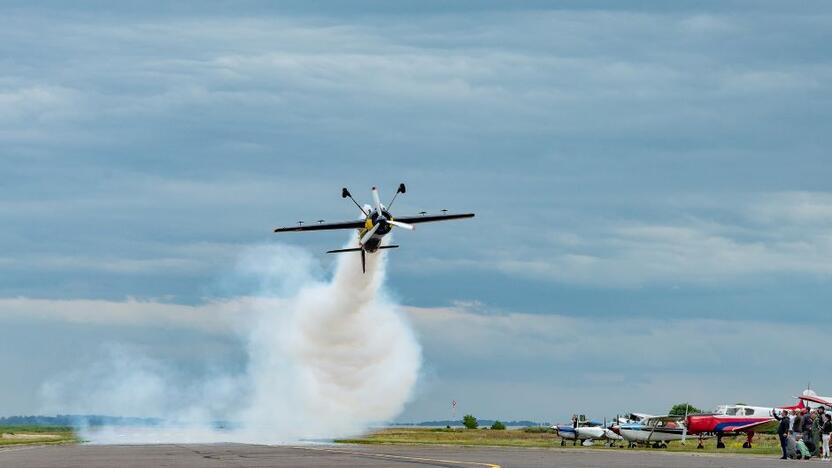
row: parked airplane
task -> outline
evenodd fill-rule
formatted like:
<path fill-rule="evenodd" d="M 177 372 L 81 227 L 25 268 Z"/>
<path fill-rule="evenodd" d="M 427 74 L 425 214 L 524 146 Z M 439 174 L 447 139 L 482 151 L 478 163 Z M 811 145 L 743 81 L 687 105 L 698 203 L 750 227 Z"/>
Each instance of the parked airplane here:
<path fill-rule="evenodd" d="M 576 428 L 573 423 L 563 424 L 558 424 L 551 427 L 561 439 L 561 446 L 565 445 L 565 440 L 572 440 L 575 446 L 579 440 L 583 446 L 587 441 L 606 440 L 612 445 L 617 441 L 622 439 L 622 437 L 605 424 L 598 422 L 579 419 Z"/>
<path fill-rule="evenodd" d="M 832 397 L 826 396 L 819 396 L 813 391 L 808 389 L 803 392 L 802 396 L 796 397 L 800 399 L 800 400 L 829 408 L 832 408 Z"/>
<path fill-rule="evenodd" d="M 751 406 L 742 404 L 728 405 L 720 405 L 713 413 L 688 415 L 687 417 L 672 416 L 664 417 L 665 420 L 684 421 L 688 435 L 699 435 L 699 448 L 703 448 L 702 439 L 705 434 L 714 433 L 717 438 L 717 448 L 725 448 L 722 438 L 726 435 L 737 435 L 743 432 L 748 437 L 742 448 L 751 448 L 754 434 L 758 432 L 771 432 L 776 429 L 778 422 L 773 416 L 774 409 L 787 410 L 804 409 L 804 405 L 801 400 L 798 404 L 789 406 L 781 406 L 776 408 Z"/>
<path fill-rule="evenodd" d="M 382 249 L 398 248 L 398 245 L 381 245 L 384 236 L 390 232 L 394 226 L 409 230 L 415 230 L 415 224 L 421 223 L 443 221 L 475 217 L 474 213 L 427 215 L 423 213 L 417 216 L 402 217 L 394 219 L 389 210 L 398 195 L 406 192 L 406 185 L 402 183 L 388 205 L 383 205 L 376 187 L 371 188 L 374 206 L 364 205 L 363 207 L 357 203 L 346 187 L 342 189 L 342 198 L 350 198 L 363 214 L 361 220 L 330 223 L 324 223 L 322 219 L 316 224 L 306 224 L 299 222 L 298 226 L 286 227 L 274 229 L 274 233 L 348 229 L 358 229 L 358 246 L 354 248 L 337 249 L 328 251 L 328 253 L 360 252 L 362 263 L 362 271 L 365 271 L 365 255 L 374 253 Z"/>
<path fill-rule="evenodd" d="M 642 414 L 632 414 L 625 418 L 621 418 L 619 423 L 611 428 L 627 441 L 630 448 L 640 444 L 647 446 L 651 445 L 655 448 L 666 448 L 669 441 L 684 441 L 687 433 L 684 421 L 677 421 L 670 419 L 666 416 L 654 416 Z"/>

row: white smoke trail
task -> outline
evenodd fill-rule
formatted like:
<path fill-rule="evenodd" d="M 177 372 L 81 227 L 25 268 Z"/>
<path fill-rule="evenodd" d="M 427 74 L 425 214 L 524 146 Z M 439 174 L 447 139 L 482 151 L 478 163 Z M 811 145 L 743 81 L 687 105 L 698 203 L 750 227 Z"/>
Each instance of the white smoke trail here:
<path fill-rule="evenodd" d="M 284 437 L 331 437 L 357 433 L 372 423 L 387 421 L 401 411 L 416 381 L 421 360 L 419 346 L 396 305 L 380 292 L 385 272 L 381 255 L 368 255 L 366 274 L 361 274 L 359 254 L 342 254 L 338 260 L 335 275 L 330 283 L 306 286 L 288 305 L 289 315 L 263 314 L 251 337 L 249 374 L 254 382 L 252 404 L 242 418 L 250 430 L 282 430 Z"/>
<path fill-rule="evenodd" d="M 220 376 L 186 386 L 174 383 L 165 366 L 121 350 L 116 361 L 94 364 L 89 371 L 72 373 L 70 378 L 45 386 L 52 400 L 50 409 L 147 417 L 163 416 L 178 423 L 149 429 L 98 428 L 84 431 L 83 437 L 94 443 L 208 442 L 226 441 L 268 443 L 290 442 L 310 438 L 331 438 L 362 433 L 372 424 L 389 421 L 402 411 L 416 382 L 421 362 L 420 348 L 398 305 L 382 292 L 386 266 L 382 254 L 367 255 L 367 273 L 362 275 L 359 254 L 340 254 L 332 280 L 326 282 L 314 281 L 306 271 L 296 272 L 290 280 L 295 293 L 286 298 L 267 281 L 263 297 L 230 303 L 229 307 L 246 307 L 254 318 L 246 327 L 248 365 L 244 376 Z M 210 423 L 220 417 L 234 422 L 234 430 L 215 431 Z M 306 269 L 309 262 L 295 255 L 288 268 Z M 285 263 L 285 249 L 280 256 L 267 260 L 260 256 L 259 262 Z"/>

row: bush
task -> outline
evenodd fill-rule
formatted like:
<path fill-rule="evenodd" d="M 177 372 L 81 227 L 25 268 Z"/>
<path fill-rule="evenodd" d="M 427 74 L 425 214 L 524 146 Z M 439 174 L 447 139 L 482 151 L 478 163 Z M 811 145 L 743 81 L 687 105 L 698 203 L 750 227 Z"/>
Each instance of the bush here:
<path fill-rule="evenodd" d="M 531 426 L 523 428 L 523 432 L 535 434 L 544 433 L 554 433 L 555 431 L 549 427 L 545 426 Z"/>
<path fill-rule="evenodd" d="M 505 430 L 506 428 L 505 424 L 498 420 L 497 420 L 492 424 L 491 429 L 494 430 Z"/>
<path fill-rule="evenodd" d="M 681 416 L 699 413 L 704 413 L 704 411 L 691 405 L 688 403 L 680 403 L 673 406 L 668 414 L 672 416 Z"/>
<path fill-rule="evenodd" d="M 468 414 L 463 417 L 463 425 L 468 429 L 476 429 L 478 426 L 478 422 L 476 418 L 472 415 Z"/>

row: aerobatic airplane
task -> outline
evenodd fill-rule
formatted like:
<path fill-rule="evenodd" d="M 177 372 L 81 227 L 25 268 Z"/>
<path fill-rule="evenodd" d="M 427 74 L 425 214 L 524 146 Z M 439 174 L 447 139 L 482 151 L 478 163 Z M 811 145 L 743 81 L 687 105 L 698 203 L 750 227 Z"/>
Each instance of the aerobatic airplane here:
<path fill-rule="evenodd" d="M 274 230 L 275 233 L 349 229 L 358 229 L 358 246 L 354 248 L 337 249 L 328 251 L 328 253 L 360 252 L 362 263 L 362 271 L 366 271 L 366 265 L 365 255 L 374 253 L 382 249 L 398 248 L 398 245 L 382 245 L 383 237 L 392 231 L 393 226 L 409 230 L 415 230 L 415 224 L 422 223 L 443 221 L 475 217 L 473 213 L 447 214 L 444 209 L 442 215 L 428 215 L 423 212 L 419 215 L 403 217 L 394 219 L 389 210 L 398 195 L 406 193 L 406 185 L 401 183 L 389 204 L 383 205 L 376 187 L 371 188 L 374 206 L 366 205 L 362 206 L 357 203 L 346 187 L 342 189 L 342 198 L 349 198 L 361 210 L 362 216 L 360 220 L 331 223 L 326 223 L 321 220 L 316 224 L 306 224 L 299 222 L 297 226 L 278 228 Z"/>

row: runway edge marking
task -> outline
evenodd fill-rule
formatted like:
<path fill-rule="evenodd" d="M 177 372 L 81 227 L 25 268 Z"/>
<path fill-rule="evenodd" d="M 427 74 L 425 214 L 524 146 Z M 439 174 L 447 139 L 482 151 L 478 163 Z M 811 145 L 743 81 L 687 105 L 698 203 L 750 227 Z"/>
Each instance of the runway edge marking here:
<path fill-rule="evenodd" d="M 497 464 L 479 462 L 437 459 L 418 457 L 411 457 L 407 456 L 368 452 L 343 450 L 344 449 L 334 449 L 310 447 L 296 446 L 293 448 L 308 450 L 322 451 L 326 452 L 344 454 L 350 455 L 367 456 L 386 459 L 398 459 L 408 461 L 418 461 L 444 463 L 461 465 L 482 466 L 492 468 L 501 468 L 501 465 Z"/>

